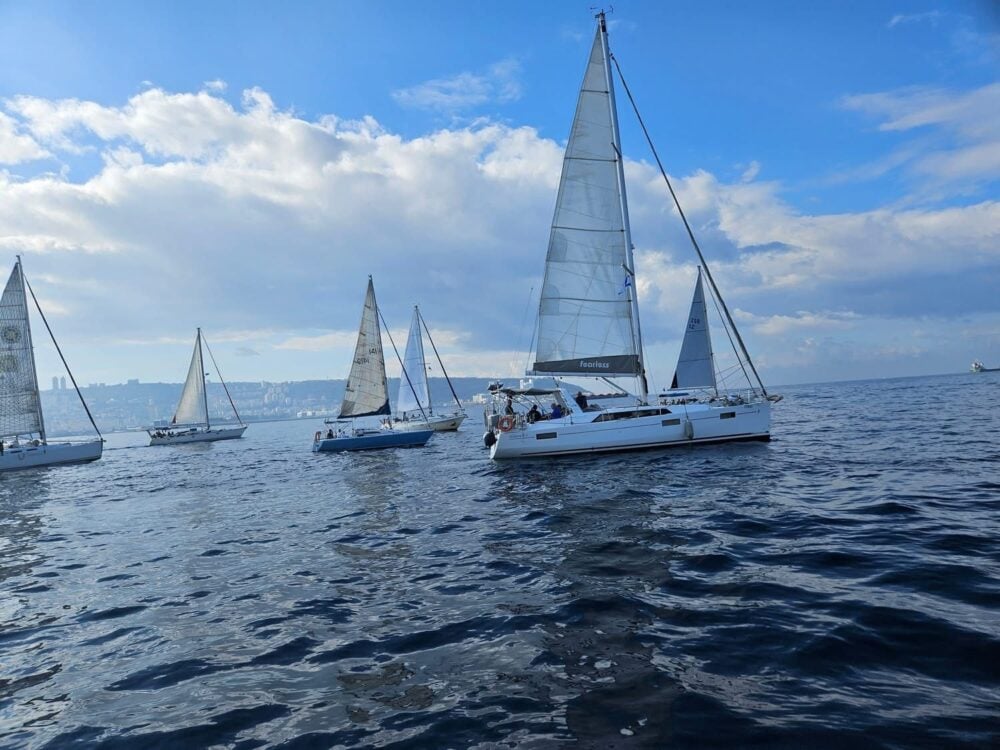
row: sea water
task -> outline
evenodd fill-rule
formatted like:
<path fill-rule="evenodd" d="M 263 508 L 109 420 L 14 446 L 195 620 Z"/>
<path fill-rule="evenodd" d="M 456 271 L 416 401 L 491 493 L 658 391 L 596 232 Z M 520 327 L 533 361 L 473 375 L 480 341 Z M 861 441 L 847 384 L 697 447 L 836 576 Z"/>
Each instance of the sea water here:
<path fill-rule="evenodd" d="M 144 434 L 113 434 L 99 463 L 0 475 L 0 746 L 33 748 L 350 747 L 988 747 L 1000 741 L 1000 373 L 787 387 L 774 409 L 773 442 L 493 464 L 484 448 L 478 413 L 456 434 L 437 434 L 426 448 L 349 454 L 312 454 L 313 422 L 252 424 L 243 440 L 148 449 Z"/>

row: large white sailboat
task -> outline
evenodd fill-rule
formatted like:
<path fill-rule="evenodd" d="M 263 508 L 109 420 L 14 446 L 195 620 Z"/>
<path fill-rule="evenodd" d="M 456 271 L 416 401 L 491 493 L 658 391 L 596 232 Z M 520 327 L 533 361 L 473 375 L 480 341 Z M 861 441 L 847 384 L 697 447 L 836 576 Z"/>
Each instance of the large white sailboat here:
<path fill-rule="evenodd" d="M 208 406 L 205 365 L 202 346 L 203 336 L 198 327 L 192 358 L 177 409 L 169 425 L 162 427 L 152 427 L 147 430 L 150 437 L 149 445 L 154 446 L 217 441 L 242 437 L 247 427 L 242 421 L 210 350 L 213 364 L 238 424 L 234 426 L 230 424 L 211 424 Z"/>
<path fill-rule="evenodd" d="M 312 448 L 313 452 L 344 452 L 399 447 L 417 447 L 426 444 L 435 431 L 425 425 L 420 429 L 405 430 L 395 429 L 391 419 L 383 419 L 378 427 L 357 423 L 358 418 L 391 417 L 384 356 L 379 322 L 380 314 L 375 296 L 373 280 L 369 278 L 355 352 L 338 419 L 327 421 L 325 429 L 315 432 Z M 413 380 L 404 362 L 401 377 L 416 398 Z"/>
<path fill-rule="evenodd" d="M 682 209 L 677 205 L 714 297 L 724 312 L 723 321 L 739 346 L 736 356 L 750 383 L 742 392 L 718 392 L 713 373 L 710 380 L 703 374 L 714 365 L 706 326 L 703 340 L 683 346 L 677 374 L 678 386 L 694 377 L 708 391 L 704 395 L 672 393 L 650 398 L 644 359 L 621 147 L 605 15 L 600 13 L 566 149 L 548 247 L 537 321 L 535 360 L 526 375 L 546 378 L 546 383 L 523 382 L 517 387 L 492 386 L 485 414 L 485 441 L 494 459 L 632 450 L 658 447 L 769 438 L 771 400 L 758 375 L 716 287 Z M 565 379 L 596 378 L 614 389 L 618 397 L 603 405 L 579 392 L 574 397 Z M 661 166 L 661 172 L 676 203 L 676 197 Z M 620 384 L 623 378 L 635 384 L 631 390 Z"/>
<path fill-rule="evenodd" d="M 401 373 L 394 426 L 396 430 L 418 430 L 430 428 L 435 431 L 454 431 L 458 429 L 466 415 L 448 375 L 418 306 L 414 307 L 403 363 L 405 375 Z M 423 343 L 423 332 L 430 342 L 439 366 L 448 384 L 457 409 L 435 413 L 430 395 L 428 371 Z"/>
<path fill-rule="evenodd" d="M 88 462 L 101 458 L 103 450 L 103 440 L 61 352 L 34 294 L 24 277 L 22 263 L 18 256 L 0 301 L 0 472 L 59 464 Z M 97 440 L 75 442 L 54 442 L 47 438 L 39 391 L 27 300 L 28 290 L 46 327 L 97 435 Z"/>

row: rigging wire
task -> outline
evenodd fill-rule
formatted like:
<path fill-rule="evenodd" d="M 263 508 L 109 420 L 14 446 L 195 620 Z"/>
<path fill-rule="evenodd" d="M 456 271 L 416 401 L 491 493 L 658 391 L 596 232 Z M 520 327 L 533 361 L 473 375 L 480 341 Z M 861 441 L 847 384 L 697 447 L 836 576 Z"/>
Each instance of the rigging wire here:
<path fill-rule="evenodd" d="M 99 438 L 103 441 L 103 437 L 83 397 L 72 373 L 64 357 L 31 286 L 23 274 L 23 269 L 21 269 L 21 277 L 28 289 L 44 324 L 70 378 L 86 413 Z"/>
<path fill-rule="evenodd" d="M 616 57 L 611 53 L 610 58 L 614 63 L 620 79 L 662 176 L 682 220 L 690 240 L 701 262 L 714 294 L 722 308 L 742 351 L 747 363 L 751 369 L 764 396 L 768 396 L 766 389 L 757 371 L 728 309 L 717 287 L 692 230 L 664 168 L 630 90 L 624 77 Z"/>
<path fill-rule="evenodd" d="M 242 420 L 239 415 L 232 397 L 230 393 L 219 368 L 214 358 L 214 355 L 204 335 L 202 333 L 202 340 L 210 355 L 215 370 L 219 377 L 232 408 L 239 422 L 242 424 Z"/>

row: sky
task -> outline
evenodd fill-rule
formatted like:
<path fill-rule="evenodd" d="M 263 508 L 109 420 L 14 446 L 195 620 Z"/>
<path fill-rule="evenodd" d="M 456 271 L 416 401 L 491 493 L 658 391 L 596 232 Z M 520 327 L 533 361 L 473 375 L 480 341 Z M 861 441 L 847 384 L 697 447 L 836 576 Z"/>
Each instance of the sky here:
<path fill-rule="evenodd" d="M 247 2 L 0 1 L 0 266 L 10 269 L 17 254 L 79 383 L 184 380 L 196 327 L 201 326 L 227 380 L 276 381 L 347 377 L 369 273 L 396 346 L 403 349 L 413 305 L 418 303 L 451 375 L 514 377 L 526 368 L 562 156 L 595 26 L 591 2 Z M 1000 7 L 994 3 L 893 0 L 619 1 L 608 7 L 610 45 L 758 369 L 767 385 L 960 372 L 975 358 L 1000 367 Z M 619 85 L 619 110 L 646 361 L 655 387 L 670 385 L 698 263 Z M 63 370 L 37 319 L 33 326 L 42 386 Z"/>

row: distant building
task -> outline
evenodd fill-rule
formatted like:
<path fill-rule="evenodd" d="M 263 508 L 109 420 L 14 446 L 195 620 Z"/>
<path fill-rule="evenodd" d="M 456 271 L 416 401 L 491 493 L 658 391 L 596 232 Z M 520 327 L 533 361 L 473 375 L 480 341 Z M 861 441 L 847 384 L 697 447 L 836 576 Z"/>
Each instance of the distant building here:
<path fill-rule="evenodd" d="M 57 376 L 53 376 L 52 379 L 52 390 L 57 390 L 59 387 L 59 380 Z"/>
<path fill-rule="evenodd" d="M 60 379 L 60 383 L 59 388 L 62 390 L 66 389 L 66 379 L 63 375 Z"/>
<path fill-rule="evenodd" d="M 140 382 L 139 379 L 131 379 L 127 380 L 127 385 L 131 386 L 135 385 L 139 385 Z"/>

